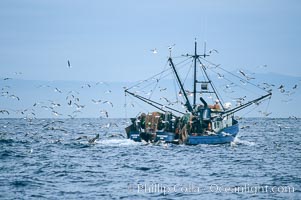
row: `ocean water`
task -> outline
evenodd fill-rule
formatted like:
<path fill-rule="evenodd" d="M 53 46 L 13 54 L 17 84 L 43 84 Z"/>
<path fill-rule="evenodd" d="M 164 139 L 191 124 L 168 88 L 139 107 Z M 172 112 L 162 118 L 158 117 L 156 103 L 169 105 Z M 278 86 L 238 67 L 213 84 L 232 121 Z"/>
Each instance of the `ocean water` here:
<path fill-rule="evenodd" d="M 241 129 L 235 141 L 231 144 L 186 146 L 186 145 L 136 143 L 125 138 L 124 128 L 128 125 L 129 121 L 125 119 L 36 119 L 29 121 L 25 119 L 0 119 L 0 199 L 244 199 L 301 199 L 301 119 L 294 119 L 245 118 L 241 120 L 240 125 Z M 95 143 L 91 144 L 87 141 L 97 135 L 101 135 Z"/>

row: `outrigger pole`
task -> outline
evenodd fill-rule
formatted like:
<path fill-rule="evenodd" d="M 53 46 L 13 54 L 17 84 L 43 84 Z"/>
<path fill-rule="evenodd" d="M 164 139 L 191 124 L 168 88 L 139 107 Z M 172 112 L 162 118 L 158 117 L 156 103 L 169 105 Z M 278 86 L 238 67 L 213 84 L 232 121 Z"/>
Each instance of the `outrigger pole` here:
<path fill-rule="evenodd" d="M 178 82 L 180 86 L 181 90 L 184 95 L 186 101 L 185 105 L 187 108 L 189 112 L 193 113 L 193 109 L 189 100 L 186 93 L 182 83 L 175 68 L 174 64 L 171 58 L 171 57 L 167 60 L 169 61 L 176 76 Z"/>
<path fill-rule="evenodd" d="M 273 93 L 269 93 L 265 95 L 253 100 L 239 106 L 232 109 L 228 110 L 224 112 L 222 112 L 222 115 L 229 115 L 234 113 L 249 106 L 262 100 L 266 98 L 271 96 L 272 94 Z"/>
<path fill-rule="evenodd" d="M 168 109 L 176 112 L 182 114 L 186 114 L 182 112 L 172 108 L 168 106 L 164 106 L 164 105 L 159 103 L 146 98 L 139 95 L 133 94 L 135 93 L 130 92 L 127 90 L 125 90 L 125 92 L 141 100 L 154 107 L 164 112 L 166 112 L 166 110 L 162 109 L 163 106 Z M 160 106 L 162 107 L 159 107 Z"/>

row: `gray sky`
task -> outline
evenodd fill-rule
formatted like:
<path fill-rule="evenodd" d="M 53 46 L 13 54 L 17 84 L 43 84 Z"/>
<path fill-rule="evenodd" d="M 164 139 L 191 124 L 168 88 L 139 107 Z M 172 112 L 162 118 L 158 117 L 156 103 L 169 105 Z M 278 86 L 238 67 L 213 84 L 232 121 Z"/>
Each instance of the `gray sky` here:
<path fill-rule="evenodd" d="M 301 51 L 301 27 L 300 23 L 301 15 L 301 1 L 285 0 L 274 1 L 270 0 L 257 0 L 247 1 L 231 0 L 227 1 L 165 0 L 140 1 L 136 0 L 122 1 L 114 0 L 110 1 L 58 0 L 1 0 L 0 5 L 0 74 L 4 77 L 12 77 L 15 72 L 23 72 L 21 79 L 46 80 L 117 81 L 131 81 L 146 78 L 162 69 L 168 55 L 168 45 L 176 44 L 173 54 L 179 55 L 192 52 L 194 39 L 196 37 L 200 45 L 206 40 L 208 49 L 217 49 L 220 53 L 213 58 L 215 63 L 220 63 L 229 70 L 240 68 L 256 71 L 260 65 L 269 65 L 265 72 L 271 72 L 288 75 L 301 76 L 301 59 L 299 55 Z M 71 61 L 72 69 L 67 68 L 67 59 Z M 156 48 L 159 54 L 152 54 L 150 50 Z"/>

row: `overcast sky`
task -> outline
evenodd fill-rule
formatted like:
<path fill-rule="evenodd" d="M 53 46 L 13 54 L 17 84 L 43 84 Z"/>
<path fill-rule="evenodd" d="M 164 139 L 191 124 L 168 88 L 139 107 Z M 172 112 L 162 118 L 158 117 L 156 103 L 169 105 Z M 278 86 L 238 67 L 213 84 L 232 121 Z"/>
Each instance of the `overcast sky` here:
<path fill-rule="evenodd" d="M 217 0 L 204 1 L 190 0 L 157 0 L 147 1 L 135 0 L 121 1 L 113 0 L 109 1 L 89 0 L 0 0 L 0 73 L 2 77 L 12 77 L 15 72 L 22 72 L 21 79 L 46 80 L 118 81 L 127 81 L 138 80 L 148 77 L 162 69 L 169 54 L 167 47 L 172 44 L 176 44 L 172 55 L 179 55 L 192 52 L 194 39 L 198 39 L 201 53 L 206 40 L 208 49 L 217 49 L 220 53 L 212 58 L 216 63 L 220 63 L 229 70 L 240 68 L 256 71 L 260 65 L 269 65 L 265 72 L 271 72 L 301 77 L 301 38 L 301 1 L 295 0 L 253 0 L 247 1 L 231 0 L 227 1 Z M 71 61 L 72 69 L 67 68 L 67 59 Z M 156 48 L 159 54 L 153 54 L 150 50 Z"/>

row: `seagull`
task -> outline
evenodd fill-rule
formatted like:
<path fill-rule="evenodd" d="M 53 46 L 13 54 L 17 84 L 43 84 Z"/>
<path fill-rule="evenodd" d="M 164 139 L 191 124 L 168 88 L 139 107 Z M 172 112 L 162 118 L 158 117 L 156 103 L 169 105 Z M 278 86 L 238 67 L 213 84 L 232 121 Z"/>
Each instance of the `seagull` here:
<path fill-rule="evenodd" d="M 98 100 L 92 99 L 92 102 L 96 104 L 100 103 L 102 100 Z"/>
<path fill-rule="evenodd" d="M 12 79 L 13 78 L 7 78 L 9 77 L 3 79 L 4 81 Z"/>
<path fill-rule="evenodd" d="M 90 88 L 91 88 L 91 85 L 90 84 L 86 84 L 84 85 L 80 88 L 84 88 L 86 86 Z"/>
<path fill-rule="evenodd" d="M 239 70 L 239 74 L 240 72 L 244 77 L 248 76 L 241 70 Z"/>
<path fill-rule="evenodd" d="M 73 114 L 77 113 L 81 113 L 81 111 L 80 110 L 76 110 L 72 112 Z"/>
<path fill-rule="evenodd" d="M 213 49 L 209 51 L 209 54 L 212 54 L 213 52 L 218 53 L 220 53 L 215 49 Z"/>
<path fill-rule="evenodd" d="M 287 99 L 281 101 L 287 103 L 289 102 L 293 100 L 294 99 L 289 98 L 291 99 Z"/>
<path fill-rule="evenodd" d="M 81 109 L 85 107 L 85 105 L 80 105 L 76 103 L 73 104 L 77 106 L 77 109 Z"/>
<path fill-rule="evenodd" d="M 116 133 L 109 136 L 110 137 L 121 137 L 125 138 L 125 136 L 124 135 L 119 133 L 120 134 Z"/>
<path fill-rule="evenodd" d="M 218 79 L 220 79 L 224 78 L 224 75 L 223 75 L 219 73 L 217 73 L 218 75 Z"/>
<path fill-rule="evenodd" d="M 85 139 L 89 138 L 86 136 L 81 136 L 77 138 L 76 139 L 76 140 Z"/>
<path fill-rule="evenodd" d="M 161 87 L 160 92 L 165 91 L 168 89 L 166 88 L 162 88 Z"/>
<path fill-rule="evenodd" d="M 68 67 L 68 68 L 72 68 L 72 67 L 69 60 L 67 61 Z"/>
<path fill-rule="evenodd" d="M 0 113 L 5 114 L 3 113 L 7 113 L 9 115 L 10 114 L 9 111 L 5 110 L 0 110 Z"/>
<path fill-rule="evenodd" d="M 149 50 L 152 51 L 153 54 L 157 54 L 158 52 L 156 48 L 154 49 Z"/>
<path fill-rule="evenodd" d="M 36 87 L 38 88 L 47 87 L 52 87 L 48 85 L 40 85 Z"/>
<path fill-rule="evenodd" d="M 269 112 L 258 111 L 261 113 L 265 116 L 267 117 L 268 116 L 273 113 L 271 112 L 267 113 Z"/>
<path fill-rule="evenodd" d="M 278 90 L 282 93 L 284 93 L 285 92 L 284 85 L 280 85 L 278 88 Z"/>
<path fill-rule="evenodd" d="M 106 104 L 110 104 L 113 108 L 113 103 L 109 101 L 104 101 L 103 104 L 108 103 Z"/>
<path fill-rule="evenodd" d="M 21 99 L 15 95 L 10 95 L 11 98 L 16 99 L 19 101 Z"/>
<path fill-rule="evenodd" d="M 244 71 L 240 70 L 239 69 L 239 74 L 240 72 L 243 76 L 247 78 L 247 80 L 255 79 L 255 78 L 248 76 Z"/>
<path fill-rule="evenodd" d="M 79 94 L 79 92 L 77 91 L 72 90 L 67 93 L 69 94 L 74 93 Z M 74 95 L 73 96 L 74 98 Z"/>
<path fill-rule="evenodd" d="M 119 126 L 115 123 L 108 123 L 106 124 L 101 126 L 101 128 L 110 128 L 112 126 L 118 127 Z"/>
<path fill-rule="evenodd" d="M 170 105 L 173 104 L 165 97 L 160 97 L 160 100 L 163 99 Z"/>
<path fill-rule="evenodd" d="M 104 84 L 108 86 L 109 86 L 109 84 L 105 82 L 101 81 L 98 82 L 94 85 Z"/>
<path fill-rule="evenodd" d="M 294 119 L 296 120 L 299 119 L 295 116 L 289 116 L 289 119 Z"/>
<path fill-rule="evenodd" d="M 258 68 L 265 68 L 269 65 L 265 64 L 263 65 L 258 66 Z"/>
<path fill-rule="evenodd" d="M 95 141 L 99 138 L 99 134 L 98 134 L 93 138 L 92 138 L 87 141 L 91 144 L 96 142 Z"/>
<path fill-rule="evenodd" d="M 173 45 L 168 46 L 169 51 L 171 51 L 176 44 L 171 44 Z"/>
<path fill-rule="evenodd" d="M 77 116 L 75 115 L 69 115 L 71 114 L 67 115 L 69 118 L 73 119 Z"/>
<path fill-rule="evenodd" d="M 56 87 L 54 90 L 56 92 L 62 93 L 62 91 Z"/>
<path fill-rule="evenodd" d="M 105 110 L 101 110 L 100 113 L 103 114 L 108 118 L 108 112 Z"/>
<path fill-rule="evenodd" d="M 57 107 L 62 106 L 58 103 L 53 102 L 51 103 L 52 107 Z"/>
<path fill-rule="evenodd" d="M 56 116 L 58 116 L 63 115 L 55 111 L 52 111 L 52 113 Z"/>
<path fill-rule="evenodd" d="M 244 126 L 239 129 L 251 128 L 250 127 L 250 126 L 246 125 L 248 126 Z"/>

